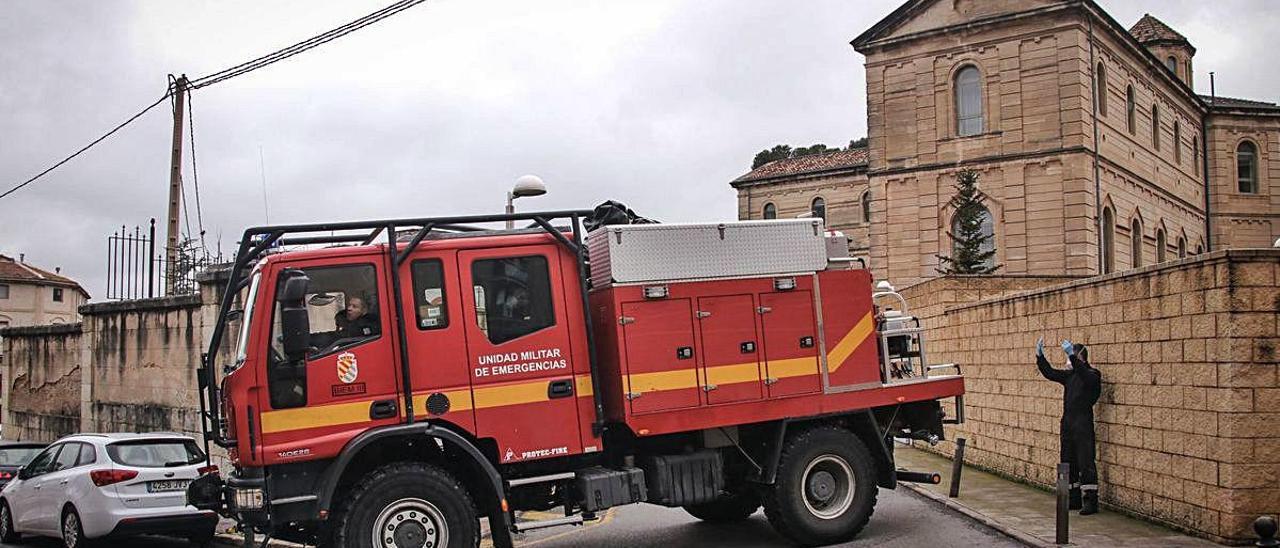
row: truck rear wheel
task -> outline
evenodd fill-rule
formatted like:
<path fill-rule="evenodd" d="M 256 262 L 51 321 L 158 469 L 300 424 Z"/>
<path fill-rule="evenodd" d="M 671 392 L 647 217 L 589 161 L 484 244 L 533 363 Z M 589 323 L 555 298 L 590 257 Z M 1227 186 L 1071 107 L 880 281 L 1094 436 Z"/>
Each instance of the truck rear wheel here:
<path fill-rule="evenodd" d="M 385 466 L 368 474 L 357 483 L 346 497 L 335 523 L 334 544 L 340 548 L 398 548 L 406 546 L 432 548 L 473 548 L 479 545 L 480 537 L 479 521 L 471 498 L 462 484 L 446 471 L 434 466 L 418 463 L 397 463 Z"/>
<path fill-rule="evenodd" d="M 751 516 L 761 505 L 759 496 L 753 493 L 736 493 L 726 495 L 713 501 L 700 504 L 684 506 L 685 511 L 699 520 L 710 522 L 728 522 L 745 520 Z"/>
<path fill-rule="evenodd" d="M 764 500 L 766 516 L 779 533 L 797 543 L 808 546 L 837 543 L 849 540 L 864 528 L 873 513 L 878 489 L 871 455 L 862 441 L 851 431 L 834 427 L 820 427 L 802 432 L 786 442 L 779 461 L 775 483 L 766 490 Z"/>

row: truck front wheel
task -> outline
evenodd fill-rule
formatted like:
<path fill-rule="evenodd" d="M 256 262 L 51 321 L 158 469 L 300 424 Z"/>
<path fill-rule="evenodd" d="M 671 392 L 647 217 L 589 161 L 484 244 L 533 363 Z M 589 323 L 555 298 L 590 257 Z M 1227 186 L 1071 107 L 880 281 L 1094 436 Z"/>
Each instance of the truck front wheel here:
<path fill-rule="evenodd" d="M 867 524 L 874 509 L 878 489 L 871 455 L 861 440 L 851 431 L 834 427 L 819 427 L 799 433 L 785 443 L 778 466 L 775 484 L 765 491 L 764 504 L 766 516 L 779 533 L 799 544 L 809 546 L 843 542 L 852 538 Z"/>
<path fill-rule="evenodd" d="M 395 463 L 380 468 L 368 474 L 355 485 L 345 499 L 335 523 L 334 545 L 341 548 L 397 548 L 403 546 L 434 548 L 473 548 L 479 545 L 480 533 L 477 515 L 471 498 L 462 484 L 446 471 L 434 466 L 418 463 Z"/>

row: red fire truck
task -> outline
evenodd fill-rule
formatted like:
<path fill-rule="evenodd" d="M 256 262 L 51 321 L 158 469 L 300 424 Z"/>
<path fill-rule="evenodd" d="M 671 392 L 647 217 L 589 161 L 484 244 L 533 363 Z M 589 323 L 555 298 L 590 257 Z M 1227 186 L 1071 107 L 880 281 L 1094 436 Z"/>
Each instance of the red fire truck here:
<path fill-rule="evenodd" d="M 245 529 L 288 540 L 343 547 L 474 547 L 481 537 L 480 517 L 487 518 L 495 546 L 511 546 L 514 532 L 597 519 L 609 507 L 641 502 L 682 508 L 706 521 L 744 520 L 762 506 L 778 532 L 802 546 L 849 540 L 870 520 L 879 488 L 937 477 L 894 466 L 893 437 L 937 441 L 944 422 L 963 421 L 963 379 L 954 365 L 926 365 L 920 324 L 905 313 L 905 302 L 886 283 L 873 289 L 871 276 L 816 219 L 689 224 L 620 224 L 592 227 L 592 210 L 255 227 L 244 232 L 199 376 L 206 439 L 226 449 L 234 469 L 202 476 L 187 489 L 190 503 L 235 518 Z M 517 520 L 517 511 L 563 509 L 564 518 L 531 522 Z M 528 224 L 524 229 L 490 230 L 476 225 L 506 221 Z"/>

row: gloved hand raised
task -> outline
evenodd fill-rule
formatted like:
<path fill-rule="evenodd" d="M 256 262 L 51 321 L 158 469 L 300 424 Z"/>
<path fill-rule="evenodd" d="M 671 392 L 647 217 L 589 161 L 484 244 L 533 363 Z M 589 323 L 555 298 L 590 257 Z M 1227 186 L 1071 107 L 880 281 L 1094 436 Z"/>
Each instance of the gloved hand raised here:
<path fill-rule="evenodd" d="M 1061 344 L 1061 346 L 1065 354 L 1069 357 L 1074 355 L 1073 343 L 1071 341 L 1064 339 Z"/>
<path fill-rule="evenodd" d="M 1036 346 L 1036 355 L 1039 357 L 1044 357 L 1044 346 L 1043 335 L 1038 340 Z"/>

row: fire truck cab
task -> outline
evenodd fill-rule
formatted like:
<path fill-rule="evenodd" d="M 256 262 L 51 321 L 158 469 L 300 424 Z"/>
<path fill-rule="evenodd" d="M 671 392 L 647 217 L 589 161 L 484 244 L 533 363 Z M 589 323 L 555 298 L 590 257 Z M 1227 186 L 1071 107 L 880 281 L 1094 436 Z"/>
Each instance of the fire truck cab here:
<path fill-rule="evenodd" d="M 873 290 L 870 272 L 828 252 L 828 235 L 818 219 L 690 225 L 609 225 L 583 235 L 592 210 L 501 215 L 259 227 L 246 231 L 230 273 L 213 339 L 199 374 L 206 439 L 226 449 L 234 469 L 203 476 L 187 490 L 190 503 L 234 517 L 246 531 L 325 546 L 478 546 L 481 516 L 488 519 L 495 545 L 510 546 L 513 532 L 590 521 L 612 506 L 642 502 L 678 507 L 705 521 L 743 520 L 761 507 L 780 533 L 803 545 L 846 541 L 867 524 L 879 488 L 921 477 L 893 465 L 893 437 L 938 440 L 943 422 L 963 420 L 963 380 L 957 367 L 924 363 L 922 332 L 901 307 L 880 309 L 875 299 L 897 293 Z M 518 511 L 562 509 L 564 518 L 534 522 L 518 521 Z M 529 224 L 520 230 L 489 230 L 474 225 L 511 219 Z M 954 417 L 945 417 L 940 399 L 955 398 Z"/>

